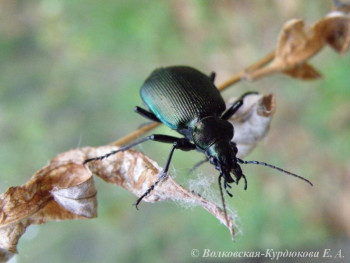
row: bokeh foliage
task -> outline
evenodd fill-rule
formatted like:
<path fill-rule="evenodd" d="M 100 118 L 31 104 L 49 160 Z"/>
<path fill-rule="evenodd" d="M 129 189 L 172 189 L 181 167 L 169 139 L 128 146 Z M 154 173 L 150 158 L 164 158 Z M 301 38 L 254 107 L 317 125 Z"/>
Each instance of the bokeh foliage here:
<path fill-rule="evenodd" d="M 159 66 L 181 64 L 194 66 L 205 72 L 217 71 L 217 84 L 274 49 L 279 29 L 290 18 L 303 18 L 309 25 L 330 11 L 331 0 L 309 1 L 296 0 L 280 1 L 153 1 L 67 1 L 53 0 L 31 1 L 6 1 L 1 2 L 0 15 L 0 189 L 3 193 L 10 186 L 22 184 L 37 170 L 56 154 L 78 146 L 107 144 L 137 128 L 144 120 L 132 112 L 133 106 L 141 104 L 139 88 L 150 71 Z M 233 244 L 226 229 L 218 224 L 215 218 L 199 208 L 189 209 L 170 203 L 152 205 L 143 203 L 139 212 L 132 207 L 135 197 L 125 191 L 98 181 L 99 218 L 93 220 L 52 223 L 30 228 L 20 241 L 17 262 L 88 262 L 164 262 L 183 262 L 192 260 L 190 253 L 192 248 L 230 251 L 267 249 L 305 249 L 322 248 L 349 235 L 349 227 L 345 226 L 339 209 L 330 209 L 343 195 L 344 188 L 332 181 L 349 175 L 350 137 L 350 117 L 349 113 L 350 85 L 348 53 L 342 59 L 328 48 L 313 59 L 312 63 L 323 73 L 324 78 L 313 82 L 302 82 L 283 76 L 274 76 L 252 83 L 244 82 L 224 92 L 226 98 L 250 90 L 275 93 L 278 105 L 277 112 L 269 135 L 265 142 L 247 158 L 265 161 L 278 165 L 311 179 L 316 184 L 312 190 L 302 183 L 261 167 L 245 167 L 250 189 L 245 193 L 240 186 L 234 188 L 235 198 L 226 201 L 240 214 L 243 235 Z M 195 153 L 176 153 L 173 165 L 178 180 L 186 184 L 188 180 L 188 170 L 201 156 Z M 169 147 L 150 143 L 139 148 L 162 165 Z M 199 173 L 217 176 L 211 166 L 204 166 Z M 156 132 L 173 133 L 163 127 Z"/>

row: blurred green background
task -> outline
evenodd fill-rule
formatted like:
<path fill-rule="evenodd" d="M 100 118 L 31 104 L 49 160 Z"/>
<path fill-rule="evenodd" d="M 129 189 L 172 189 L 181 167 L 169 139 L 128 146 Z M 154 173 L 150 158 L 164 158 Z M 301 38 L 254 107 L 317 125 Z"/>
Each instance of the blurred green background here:
<path fill-rule="evenodd" d="M 208 73 L 216 70 L 218 84 L 274 49 L 279 31 L 284 22 L 292 18 L 303 18 L 308 26 L 330 11 L 331 1 L 276 0 L 234 1 L 136 1 L 132 0 L 74 1 L 49 0 L 35 1 L 2 0 L 0 4 L 0 185 L 1 193 L 11 186 L 21 185 L 57 154 L 76 147 L 105 145 L 136 129 L 145 120 L 133 112 L 133 106 L 142 105 L 138 91 L 144 80 L 155 67 L 170 65 L 190 65 Z M 312 180 L 315 186 L 311 188 L 304 183 L 264 167 L 243 167 L 249 182 L 249 191 L 243 191 L 241 186 L 233 186 L 234 199 L 226 199 L 228 205 L 238 213 L 241 234 L 235 242 L 231 241 L 227 229 L 210 214 L 198 207 L 187 209 L 172 202 L 152 204 L 142 203 L 138 212 L 132 205 L 136 199 L 131 193 L 96 179 L 98 192 L 98 218 L 91 220 L 52 222 L 39 226 L 31 226 L 20 240 L 18 246 L 19 254 L 11 262 L 197 262 L 204 259 L 191 257 L 191 249 L 207 249 L 221 251 L 314 250 L 323 252 L 325 248 L 343 249 L 344 262 L 349 262 L 350 204 L 350 94 L 349 53 L 342 58 L 327 47 L 310 62 L 324 74 L 321 80 L 304 82 L 280 75 L 275 75 L 256 82 L 243 82 L 223 92 L 223 97 L 238 96 L 249 89 L 276 94 L 277 110 L 268 136 L 247 159 L 266 161 L 292 171 Z M 185 185 L 202 174 L 217 176 L 213 168 L 207 164 L 200 168 L 197 175 L 188 176 L 188 170 L 202 157 L 199 153 L 176 153 L 171 171 L 178 181 Z M 153 143 L 147 143 L 138 148 L 162 165 L 170 147 Z M 156 132 L 171 134 L 168 128 L 160 127 Z M 253 262 L 253 259 L 230 259 L 239 262 Z M 213 193 L 218 193 L 214 182 Z M 294 262 L 309 262 L 298 259 Z"/>

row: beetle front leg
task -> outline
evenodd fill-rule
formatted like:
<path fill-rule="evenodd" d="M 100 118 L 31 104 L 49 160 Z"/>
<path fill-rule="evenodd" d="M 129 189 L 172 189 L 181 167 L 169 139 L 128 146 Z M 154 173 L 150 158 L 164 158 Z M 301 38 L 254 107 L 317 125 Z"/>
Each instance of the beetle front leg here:
<path fill-rule="evenodd" d="M 226 120 L 227 120 L 234 115 L 243 104 L 244 99 L 247 95 L 256 94 L 260 94 L 257 92 L 245 92 L 237 101 L 236 100 L 232 106 L 231 106 L 222 114 L 221 119 Z"/>
<path fill-rule="evenodd" d="M 166 178 L 168 177 L 168 171 L 175 149 L 178 149 L 186 151 L 192 150 L 196 149 L 195 145 L 189 142 L 187 139 L 183 138 L 176 138 L 171 136 L 163 135 L 165 137 L 161 139 L 167 140 L 176 139 L 177 139 L 173 144 L 165 165 L 159 177 L 147 190 L 135 203 L 136 209 L 138 209 L 138 206 L 142 199 L 151 193 L 158 184 Z"/>

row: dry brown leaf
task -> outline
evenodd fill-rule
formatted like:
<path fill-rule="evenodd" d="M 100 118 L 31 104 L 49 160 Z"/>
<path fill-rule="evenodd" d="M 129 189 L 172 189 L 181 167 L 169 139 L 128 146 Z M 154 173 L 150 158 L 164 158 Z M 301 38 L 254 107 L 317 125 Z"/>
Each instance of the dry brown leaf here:
<path fill-rule="evenodd" d="M 96 217 L 97 202 L 95 197 L 96 193 L 92 177 L 91 172 L 79 163 L 70 161 L 58 163 L 53 162 L 39 171 L 25 184 L 21 186 L 9 188 L 5 193 L 0 196 L 0 205 L 1 209 L 0 214 L 0 258 L 4 261 L 8 260 L 16 251 L 17 242 L 30 224 L 41 224 L 51 220 L 64 220 L 90 218 Z"/>
<path fill-rule="evenodd" d="M 317 23 L 312 28 L 316 34 L 323 35 L 327 43 L 334 49 L 341 54 L 344 54 L 347 50 L 349 46 L 350 40 L 350 18 L 341 12 L 331 12 L 327 17 L 321 20 Z"/>
<path fill-rule="evenodd" d="M 296 78 L 307 79 L 312 79 L 319 78 L 320 74 L 311 66 L 305 62 L 309 59 L 323 48 L 325 44 L 328 44 L 341 54 L 347 50 L 350 42 L 350 18 L 343 13 L 339 12 L 333 12 L 328 15 L 314 24 L 311 28 L 305 30 L 304 22 L 299 19 L 293 19 L 287 22 L 283 27 L 279 35 L 277 46 L 274 57 L 271 63 L 265 67 L 247 71 L 245 75 L 245 79 L 253 80 L 275 73 L 284 73 Z"/>
<path fill-rule="evenodd" d="M 275 98 L 273 94 L 266 95 L 258 94 L 250 94 L 244 97 L 244 102 L 242 106 L 229 120 L 234 126 L 234 136 L 233 141 L 237 144 L 238 150 L 237 157 L 242 158 L 249 154 L 266 135 L 269 129 L 271 121 L 276 109 Z M 238 99 L 236 98 L 231 98 L 228 104 L 231 104 Z"/>
<path fill-rule="evenodd" d="M 281 72 L 292 77 L 305 80 L 311 80 L 315 79 L 320 78 L 322 77 L 320 73 L 310 65 L 309 64 L 305 62 L 305 63 L 300 64 L 290 68 L 283 71 Z"/>
<path fill-rule="evenodd" d="M 49 204 L 52 202 L 56 202 L 53 193 L 61 189 L 66 189 L 68 192 L 70 188 L 84 187 L 92 195 L 88 197 L 93 197 L 96 193 L 93 182 L 91 179 L 91 172 L 86 169 L 79 164 L 70 162 L 61 163 L 61 164 L 55 163 L 51 164 L 38 171 L 26 184 L 22 186 L 9 188 L 5 193 L 0 196 L 0 203 L 1 207 L 0 216 L 0 225 L 3 226 L 7 225 L 24 218 L 34 215 L 38 223 L 45 222 L 48 215 L 45 215 L 46 218 L 41 220 L 36 214 L 41 210 L 49 208 L 45 207 L 49 205 L 50 216 L 49 220 L 56 219 L 66 219 L 65 217 L 72 217 L 72 215 L 65 215 L 71 211 L 61 211 L 61 209 L 65 207 L 59 206 L 57 212 L 52 208 L 55 208 Z M 95 211 L 90 213 L 85 213 L 86 215 L 75 213 L 77 218 L 84 217 L 92 217 L 96 215 Z"/>

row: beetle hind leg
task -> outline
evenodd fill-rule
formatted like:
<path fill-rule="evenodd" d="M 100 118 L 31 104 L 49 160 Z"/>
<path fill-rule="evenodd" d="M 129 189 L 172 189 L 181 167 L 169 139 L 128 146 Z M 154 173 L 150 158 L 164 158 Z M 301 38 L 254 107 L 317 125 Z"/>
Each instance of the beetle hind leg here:
<path fill-rule="evenodd" d="M 215 72 L 211 72 L 211 74 L 209 76 L 210 81 L 214 84 L 215 79 L 216 75 L 216 73 Z"/>
<path fill-rule="evenodd" d="M 134 109 L 135 112 L 139 114 L 143 117 L 156 122 L 161 122 L 156 116 L 156 115 L 151 112 L 148 111 L 140 107 L 136 106 Z"/>

